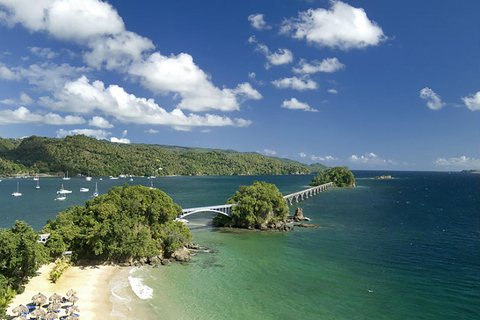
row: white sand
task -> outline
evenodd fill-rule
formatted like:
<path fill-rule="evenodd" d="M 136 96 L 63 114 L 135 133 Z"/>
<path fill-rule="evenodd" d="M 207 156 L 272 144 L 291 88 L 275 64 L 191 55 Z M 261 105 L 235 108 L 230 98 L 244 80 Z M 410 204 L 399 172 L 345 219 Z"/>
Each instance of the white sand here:
<path fill-rule="evenodd" d="M 11 310 L 21 304 L 25 305 L 31 302 L 31 297 L 40 292 L 48 298 L 54 293 L 65 296 L 68 290 L 73 289 L 80 300 L 74 304 L 80 308 L 80 315 L 82 319 L 111 319 L 110 314 L 112 307 L 110 300 L 111 293 L 107 285 L 121 268 L 117 266 L 74 267 L 69 267 L 55 284 L 49 280 L 49 272 L 54 265 L 53 263 L 41 267 L 37 273 L 38 275 L 30 279 L 23 294 L 17 295 L 7 310 L 8 314 L 13 315 Z M 63 309 L 60 315 L 64 315 Z"/>

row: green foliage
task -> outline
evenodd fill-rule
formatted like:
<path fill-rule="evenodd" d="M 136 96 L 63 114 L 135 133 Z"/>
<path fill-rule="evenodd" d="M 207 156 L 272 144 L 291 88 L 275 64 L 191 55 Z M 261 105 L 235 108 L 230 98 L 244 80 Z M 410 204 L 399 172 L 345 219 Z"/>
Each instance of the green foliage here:
<path fill-rule="evenodd" d="M 8 281 L 5 277 L 0 274 L 0 319 L 6 319 L 7 317 L 6 310 L 14 298 L 16 294 L 16 291 L 12 289 L 12 288 L 9 284 L 8 286 Z"/>
<path fill-rule="evenodd" d="M 355 185 L 355 181 L 354 176 L 348 167 L 334 167 L 330 168 L 323 172 L 316 175 L 310 184 L 312 186 L 316 186 L 327 183 L 333 182 L 334 186 L 339 187 L 349 187 Z"/>
<path fill-rule="evenodd" d="M 179 247 L 192 240 L 192 236 L 189 229 L 180 222 L 173 221 L 181 210 L 164 192 L 156 189 L 150 189 L 139 185 L 135 186 L 126 186 L 120 187 L 113 187 L 106 194 L 87 201 L 85 206 L 70 207 L 65 211 L 58 214 L 56 220 L 48 222 L 43 231 L 51 234 L 47 243 L 50 253 L 54 256 L 65 250 L 73 251 L 73 259 L 90 259 L 119 262 L 157 255 L 162 252 L 168 256 Z"/>
<path fill-rule="evenodd" d="M 215 226 L 229 226 L 251 228 L 260 228 L 262 225 L 279 221 L 284 221 L 288 214 L 288 206 L 286 201 L 275 185 L 264 182 L 254 181 L 251 186 L 240 186 L 240 188 L 232 197 L 228 199 L 227 203 L 236 203 L 237 205 L 232 208 L 232 218 L 231 220 L 220 215 L 214 219 Z"/>
<path fill-rule="evenodd" d="M 70 176 L 81 174 L 86 175 L 88 170 L 92 176 L 116 176 L 123 173 L 142 176 L 150 174 L 161 166 L 162 170 L 155 171 L 155 175 L 250 175 L 265 174 L 269 175 L 286 174 L 303 174 L 311 172 L 311 168 L 307 165 L 285 159 L 267 157 L 256 153 L 240 153 L 229 150 L 220 150 L 137 144 L 124 144 L 114 143 L 104 140 L 99 140 L 81 135 L 74 135 L 62 139 L 31 136 L 27 138 L 10 141 L 6 139 L 0 140 L 0 175 L 22 173 L 59 173 L 69 171 Z"/>
<path fill-rule="evenodd" d="M 56 283 L 66 269 L 71 265 L 70 260 L 69 258 L 66 258 L 62 256 L 62 258 L 57 259 L 53 268 L 51 269 L 50 274 L 50 280 L 54 283 Z"/>

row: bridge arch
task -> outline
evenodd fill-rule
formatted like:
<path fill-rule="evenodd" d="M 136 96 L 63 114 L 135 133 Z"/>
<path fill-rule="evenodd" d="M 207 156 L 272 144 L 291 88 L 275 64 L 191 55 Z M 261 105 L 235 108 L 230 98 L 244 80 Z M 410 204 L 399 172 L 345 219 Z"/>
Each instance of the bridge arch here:
<path fill-rule="evenodd" d="M 191 211 L 187 213 L 185 213 L 178 218 L 184 218 L 188 216 L 196 213 L 205 212 L 211 212 L 221 214 L 231 218 L 231 215 L 228 213 L 218 210 L 216 210 L 208 208 L 200 208 L 197 210 Z"/>

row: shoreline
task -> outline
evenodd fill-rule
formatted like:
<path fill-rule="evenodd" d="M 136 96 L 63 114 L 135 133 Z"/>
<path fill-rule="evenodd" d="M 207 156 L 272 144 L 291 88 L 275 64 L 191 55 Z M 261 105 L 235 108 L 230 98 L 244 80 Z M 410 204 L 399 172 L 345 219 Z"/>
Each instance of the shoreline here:
<path fill-rule="evenodd" d="M 122 267 L 114 265 L 103 266 L 72 266 L 68 268 L 56 283 L 52 283 L 49 279 L 49 273 L 54 264 L 50 263 L 41 267 L 37 272 L 37 275 L 31 278 L 25 286 L 25 291 L 14 298 L 7 309 L 7 314 L 14 315 L 11 310 L 21 304 L 26 305 L 32 302 L 31 297 L 40 292 L 47 296 L 47 299 L 55 293 L 65 297 L 68 290 L 73 289 L 80 300 L 74 304 L 79 306 L 81 318 L 86 319 L 112 319 L 110 315 L 114 304 L 110 301 L 111 293 L 109 286 L 110 281 L 122 270 Z M 63 315 L 63 311 L 58 315 Z"/>

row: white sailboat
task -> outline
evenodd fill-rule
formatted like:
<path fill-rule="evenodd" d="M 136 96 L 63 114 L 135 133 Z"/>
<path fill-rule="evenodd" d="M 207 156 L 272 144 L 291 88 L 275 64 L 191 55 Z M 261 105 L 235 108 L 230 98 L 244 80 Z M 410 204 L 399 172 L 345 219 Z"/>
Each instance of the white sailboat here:
<path fill-rule="evenodd" d="M 33 179 L 34 181 L 38 181 L 39 179 L 38 174 L 35 174 L 35 175 Z"/>
<path fill-rule="evenodd" d="M 92 177 L 90 175 L 89 170 L 86 179 L 85 177 L 86 181 L 91 181 L 92 179 Z"/>
<path fill-rule="evenodd" d="M 61 188 L 58 192 L 57 190 L 57 193 L 62 194 L 72 193 L 72 191 L 70 190 L 64 189 L 64 187 L 62 183 Z"/>
<path fill-rule="evenodd" d="M 153 179 L 150 179 L 150 185 L 149 189 L 155 189 L 153 185 Z"/>
<path fill-rule="evenodd" d="M 17 181 L 17 191 L 12 193 L 12 196 L 19 197 L 17 196 L 22 196 L 22 193 L 19 192 L 19 184 Z"/>
<path fill-rule="evenodd" d="M 55 199 L 55 200 L 60 201 L 66 200 L 66 194 L 62 193 L 59 191 L 57 191 L 57 195 Z"/>
<path fill-rule="evenodd" d="M 98 192 L 98 186 L 96 181 L 95 187 L 95 191 L 92 195 L 92 197 L 97 197 L 99 195 Z"/>
<path fill-rule="evenodd" d="M 37 190 L 40 189 L 39 180 L 37 177 L 37 183 L 36 188 Z"/>
<path fill-rule="evenodd" d="M 89 190 L 89 188 L 83 187 L 81 187 L 80 190 L 80 192 L 88 192 Z"/>
<path fill-rule="evenodd" d="M 66 180 L 70 180 L 70 177 L 68 175 L 68 171 L 67 169 L 66 176 L 65 176 L 61 179 Z"/>

